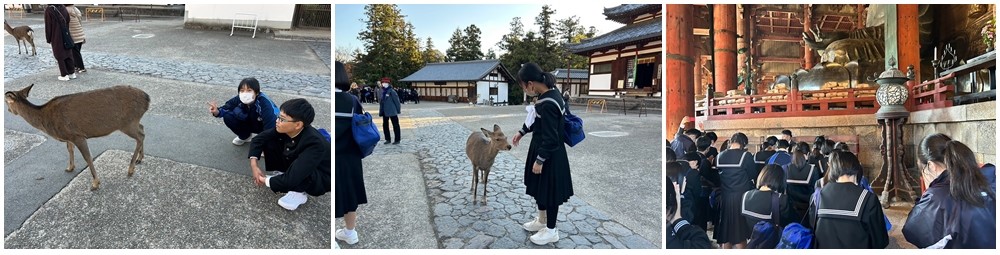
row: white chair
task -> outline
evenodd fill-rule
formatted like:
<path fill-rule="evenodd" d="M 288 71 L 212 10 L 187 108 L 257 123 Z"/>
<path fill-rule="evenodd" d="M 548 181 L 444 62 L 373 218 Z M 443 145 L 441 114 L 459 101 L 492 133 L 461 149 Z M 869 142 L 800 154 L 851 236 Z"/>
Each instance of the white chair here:
<path fill-rule="evenodd" d="M 234 34 L 235 28 L 251 29 L 253 30 L 253 34 L 252 38 L 255 38 L 256 33 L 258 24 L 257 14 L 249 13 L 235 13 L 233 20 L 230 37 Z"/>

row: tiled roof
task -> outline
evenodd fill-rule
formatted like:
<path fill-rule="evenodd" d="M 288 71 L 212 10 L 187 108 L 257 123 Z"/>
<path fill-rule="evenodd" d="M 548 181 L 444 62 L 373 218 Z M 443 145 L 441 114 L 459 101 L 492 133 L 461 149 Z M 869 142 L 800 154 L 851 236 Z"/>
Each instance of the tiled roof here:
<path fill-rule="evenodd" d="M 512 77 L 499 61 L 494 59 L 492 60 L 479 60 L 455 62 L 429 63 L 423 68 L 400 80 L 404 82 L 439 81 L 479 81 L 493 70 L 499 66 L 501 70 L 502 75 L 509 79 Z"/>
<path fill-rule="evenodd" d="M 606 17 L 606 19 L 615 21 L 624 24 L 631 22 L 633 18 L 646 12 L 664 8 L 659 4 L 623 4 L 618 6 L 609 8 L 605 8 L 603 13 Z"/>
<path fill-rule="evenodd" d="M 588 70 L 584 69 L 570 69 L 569 76 L 572 79 L 589 79 L 589 74 Z M 567 75 L 567 69 L 556 69 L 551 72 L 557 79 L 565 79 Z"/>
<path fill-rule="evenodd" d="M 607 33 L 581 42 L 576 44 L 571 44 L 567 45 L 568 49 L 575 54 L 605 47 L 613 46 L 619 44 L 653 38 L 661 38 L 662 34 L 662 19 L 653 19 L 625 26 Z"/>

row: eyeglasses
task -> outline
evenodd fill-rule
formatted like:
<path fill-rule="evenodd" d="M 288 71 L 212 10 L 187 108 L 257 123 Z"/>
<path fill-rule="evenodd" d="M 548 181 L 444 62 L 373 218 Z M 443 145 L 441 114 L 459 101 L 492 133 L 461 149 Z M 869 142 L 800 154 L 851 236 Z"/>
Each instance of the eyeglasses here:
<path fill-rule="evenodd" d="M 296 122 L 299 120 L 294 120 L 286 119 L 285 117 L 279 116 L 277 118 L 278 121 L 283 123 L 292 122 Z"/>

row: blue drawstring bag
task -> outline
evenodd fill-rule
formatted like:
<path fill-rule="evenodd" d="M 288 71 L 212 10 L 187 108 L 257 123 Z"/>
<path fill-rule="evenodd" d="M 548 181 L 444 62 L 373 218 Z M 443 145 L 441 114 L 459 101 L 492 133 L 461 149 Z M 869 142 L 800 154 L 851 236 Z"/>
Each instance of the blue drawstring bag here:
<path fill-rule="evenodd" d="M 809 229 L 798 223 L 792 223 L 785 226 L 781 234 L 781 237 L 776 249 L 810 249 L 812 244 L 813 235 Z"/>
<path fill-rule="evenodd" d="M 335 116 L 340 117 L 351 117 L 351 126 L 353 137 L 361 151 L 362 158 L 366 157 L 371 154 L 381 138 L 377 126 L 372 120 L 370 113 L 364 112 L 362 107 L 355 97 L 352 96 L 354 103 L 351 114 L 341 113 L 335 113 Z M 360 113 L 355 110 L 362 109 Z"/>
<path fill-rule="evenodd" d="M 583 128 L 583 122 L 581 118 L 571 113 L 568 107 L 563 109 L 561 105 L 553 99 L 549 98 L 539 99 L 539 102 L 544 101 L 549 101 L 555 104 L 560 110 L 564 119 L 564 133 L 565 131 L 564 143 L 572 147 L 581 142 L 586 138 Z"/>
<path fill-rule="evenodd" d="M 322 135 L 327 142 L 331 142 L 331 136 L 328 132 L 328 131 L 322 128 L 316 130 Z"/>

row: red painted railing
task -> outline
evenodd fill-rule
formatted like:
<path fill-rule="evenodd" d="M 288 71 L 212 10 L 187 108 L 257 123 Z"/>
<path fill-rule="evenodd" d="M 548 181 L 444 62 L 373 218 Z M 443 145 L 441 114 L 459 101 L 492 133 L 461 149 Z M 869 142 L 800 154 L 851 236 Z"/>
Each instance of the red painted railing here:
<path fill-rule="evenodd" d="M 753 118 L 795 117 L 864 114 L 874 114 L 879 107 L 873 94 L 875 88 L 850 88 L 842 89 L 807 91 L 800 91 L 792 90 L 784 100 L 766 100 L 787 95 L 785 94 L 766 94 L 717 98 L 713 98 L 701 107 L 696 107 L 696 116 L 701 117 L 707 116 L 708 120 L 744 119 Z M 838 93 L 844 98 L 822 99 L 809 98 L 818 93 Z M 721 102 L 732 102 L 728 100 L 733 100 L 737 102 L 724 104 Z M 866 92 L 864 96 L 858 96 L 862 92 Z"/>
<path fill-rule="evenodd" d="M 911 101 L 912 99 L 916 111 L 954 106 L 951 99 L 955 93 L 955 85 L 951 85 L 947 84 L 947 81 L 955 77 L 955 73 L 951 73 L 937 79 L 925 82 L 911 88 Z"/>

